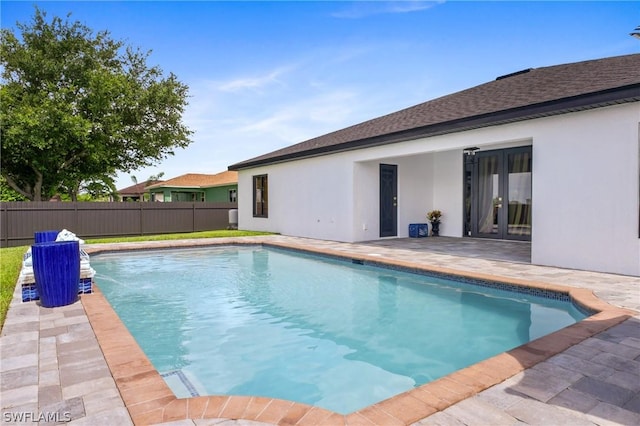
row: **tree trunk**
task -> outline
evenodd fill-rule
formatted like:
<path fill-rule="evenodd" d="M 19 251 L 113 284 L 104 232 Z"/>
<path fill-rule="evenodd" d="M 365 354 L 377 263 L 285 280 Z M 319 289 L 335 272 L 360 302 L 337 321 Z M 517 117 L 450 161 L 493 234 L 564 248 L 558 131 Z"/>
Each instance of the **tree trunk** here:
<path fill-rule="evenodd" d="M 35 170 L 34 171 L 37 177 L 33 190 L 33 201 L 42 201 L 42 193 L 43 175 L 39 171 Z"/>
<path fill-rule="evenodd" d="M 10 176 L 6 175 L 4 177 L 7 183 L 11 188 L 30 201 L 40 201 L 34 199 L 34 194 L 31 193 L 30 188 L 26 188 L 24 189 L 18 186 L 16 182 L 15 182 Z"/>

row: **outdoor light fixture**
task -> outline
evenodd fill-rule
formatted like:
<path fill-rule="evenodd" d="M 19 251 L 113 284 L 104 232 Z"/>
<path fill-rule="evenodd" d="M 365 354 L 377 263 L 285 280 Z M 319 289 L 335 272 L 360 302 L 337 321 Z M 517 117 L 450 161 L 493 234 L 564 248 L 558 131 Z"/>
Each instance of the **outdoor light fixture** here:
<path fill-rule="evenodd" d="M 469 156 L 474 156 L 476 151 L 477 151 L 481 148 L 475 147 L 468 147 L 470 148 L 466 148 L 463 150 L 466 155 Z"/>
<path fill-rule="evenodd" d="M 631 36 L 635 38 L 640 39 L 640 26 L 639 26 L 635 28 L 634 32 L 630 33 L 630 37 Z"/>

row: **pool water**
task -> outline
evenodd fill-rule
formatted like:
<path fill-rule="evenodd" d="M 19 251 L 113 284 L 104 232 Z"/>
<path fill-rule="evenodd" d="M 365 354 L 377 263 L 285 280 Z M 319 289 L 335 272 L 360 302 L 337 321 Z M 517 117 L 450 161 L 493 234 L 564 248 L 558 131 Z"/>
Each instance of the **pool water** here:
<path fill-rule="evenodd" d="M 247 247 L 223 247 L 101 254 L 92 258 L 97 284 L 150 360 L 179 398 L 200 395 L 251 395 L 286 399 L 309 404 L 346 414 L 433 380 L 574 323 L 585 317 L 571 303 L 481 287 L 454 281 L 288 251 L 253 246 Z"/>

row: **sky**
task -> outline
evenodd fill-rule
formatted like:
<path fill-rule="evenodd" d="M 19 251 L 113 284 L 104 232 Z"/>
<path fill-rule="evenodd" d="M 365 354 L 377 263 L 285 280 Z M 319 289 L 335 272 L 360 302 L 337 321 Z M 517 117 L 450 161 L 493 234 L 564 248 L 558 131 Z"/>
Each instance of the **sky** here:
<path fill-rule="evenodd" d="M 194 132 L 191 144 L 154 166 L 118 175 L 117 188 L 132 186 L 132 174 L 140 181 L 163 172 L 165 180 L 187 173 L 220 173 L 235 163 L 457 91 L 463 90 L 519 70 L 640 52 L 640 40 L 629 36 L 640 23 L 640 3 L 636 1 L 507 2 L 503 1 L 150 1 L 0 1 L 0 6 L 0 26 L 14 29 L 16 22 L 29 23 L 36 5 L 50 16 L 70 16 L 96 31 L 109 30 L 113 38 L 146 51 L 152 51 L 147 64 L 161 66 L 166 76 L 170 71 L 189 87 L 189 103 L 182 120 Z"/>

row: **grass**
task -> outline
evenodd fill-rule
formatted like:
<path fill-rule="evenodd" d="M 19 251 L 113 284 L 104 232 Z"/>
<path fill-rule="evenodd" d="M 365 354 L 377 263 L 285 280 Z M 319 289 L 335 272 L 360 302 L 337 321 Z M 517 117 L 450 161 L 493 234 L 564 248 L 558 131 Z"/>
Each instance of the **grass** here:
<path fill-rule="evenodd" d="M 206 231 L 190 233 L 167 234 L 157 235 L 112 238 L 100 239 L 87 239 L 86 243 L 90 244 L 99 243 L 130 242 L 150 241 L 169 240 L 191 239 L 200 238 L 211 238 L 234 237 L 265 235 L 268 235 L 272 233 L 250 231 L 232 230 L 216 230 L 214 231 Z"/>
<path fill-rule="evenodd" d="M 0 328 L 3 326 L 9 306 L 11 302 L 20 270 L 22 261 L 22 257 L 28 248 L 28 246 L 20 246 L 0 249 Z M 99 239 L 87 239 L 85 243 L 104 243 L 127 242 L 169 240 L 203 238 L 211 238 L 234 237 L 268 235 L 271 233 L 234 230 L 216 230 L 191 233 L 169 234 L 146 236 L 123 237 Z"/>
<path fill-rule="evenodd" d="M 11 301 L 20 270 L 22 261 L 22 255 L 27 251 L 27 246 L 0 248 L 0 326 L 4 324 L 5 317 Z"/>

